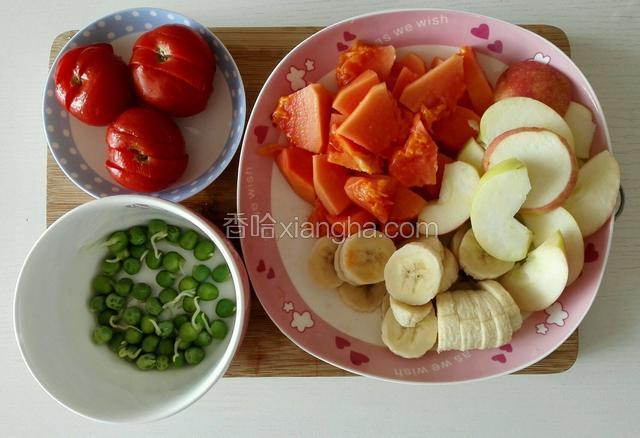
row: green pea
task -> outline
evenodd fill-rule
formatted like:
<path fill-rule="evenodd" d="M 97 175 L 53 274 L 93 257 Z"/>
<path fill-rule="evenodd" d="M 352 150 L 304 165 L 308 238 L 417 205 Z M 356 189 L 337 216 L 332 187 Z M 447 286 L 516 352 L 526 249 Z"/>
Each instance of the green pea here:
<path fill-rule="evenodd" d="M 128 240 L 131 245 L 144 245 L 147 241 L 147 231 L 145 227 L 140 225 L 131 227 L 128 231 Z"/>
<path fill-rule="evenodd" d="M 195 231 L 191 230 L 187 230 L 179 237 L 179 244 L 183 249 L 188 250 L 193 250 L 198 242 L 199 236 Z"/>
<path fill-rule="evenodd" d="M 171 273 L 175 273 L 180 272 L 186 261 L 184 257 L 180 254 L 174 251 L 170 251 L 165 254 L 162 264 L 163 268 Z"/>
<path fill-rule="evenodd" d="M 174 333 L 174 326 L 172 321 L 166 320 L 159 323 L 158 322 L 159 332 L 159 336 L 162 338 L 166 338 L 170 336 Z"/>
<path fill-rule="evenodd" d="M 196 311 L 196 307 L 195 302 L 193 297 L 192 297 L 186 296 L 188 297 L 184 297 L 182 303 L 182 307 L 184 311 L 190 314 L 194 313 Z"/>
<path fill-rule="evenodd" d="M 217 298 L 219 294 L 218 288 L 214 285 L 210 283 L 203 283 L 198 286 L 197 290 L 197 294 L 200 299 L 204 301 L 208 301 L 213 300 Z"/>
<path fill-rule="evenodd" d="M 137 258 L 139 261 L 146 250 L 147 252 L 148 248 L 143 244 L 141 245 L 135 245 L 130 247 L 130 253 L 131 257 Z"/>
<path fill-rule="evenodd" d="M 136 274 L 141 270 L 142 264 L 139 259 L 131 257 L 129 257 L 123 261 L 123 268 L 126 273 L 130 275 L 134 275 Z"/>
<path fill-rule="evenodd" d="M 101 271 L 104 275 L 112 277 L 113 276 L 117 274 L 120 270 L 122 266 L 120 262 L 118 261 L 107 261 L 107 259 L 106 259 L 102 261 L 101 266 Z"/>
<path fill-rule="evenodd" d="M 188 364 L 192 365 L 196 365 L 203 360 L 205 356 L 205 352 L 202 348 L 198 347 L 189 347 L 185 352 L 185 360 Z"/>
<path fill-rule="evenodd" d="M 186 362 L 185 360 L 185 356 L 183 352 L 178 352 L 178 354 L 177 355 L 172 357 L 171 364 L 172 362 L 173 367 L 177 368 L 181 368 L 185 366 Z"/>
<path fill-rule="evenodd" d="M 177 228 L 179 227 L 173 225 L 169 225 L 167 229 L 167 235 L 166 239 L 170 242 L 175 244 L 178 242 L 181 232 L 180 228 Z"/>
<path fill-rule="evenodd" d="M 206 325 L 204 323 L 206 320 L 206 324 L 208 327 L 210 319 L 209 318 L 206 313 L 202 312 L 199 312 L 197 316 L 195 318 L 194 324 L 199 327 L 202 328 Z"/>
<path fill-rule="evenodd" d="M 114 333 L 110 341 L 109 342 L 109 349 L 114 352 L 117 352 L 118 350 L 121 346 L 122 342 L 124 342 L 124 334 L 121 332 L 117 332 L 115 333 Z"/>
<path fill-rule="evenodd" d="M 151 219 L 148 224 L 148 235 L 149 237 L 163 233 L 166 235 L 168 229 L 168 225 L 164 220 L 158 219 Z M 155 240 L 160 240 L 159 238 Z"/>
<path fill-rule="evenodd" d="M 118 279 L 114 287 L 115 293 L 119 295 L 124 297 L 128 296 L 131 291 L 133 285 L 133 281 L 129 278 L 124 278 Z"/>
<path fill-rule="evenodd" d="M 107 294 L 112 292 L 114 288 L 114 281 L 110 277 L 100 274 L 95 277 L 92 282 L 92 287 L 95 292 L 103 294 Z"/>
<path fill-rule="evenodd" d="M 144 307 L 145 311 L 150 314 L 154 316 L 158 316 L 163 310 L 162 304 L 158 298 L 156 297 L 149 297 L 146 301 Z"/>
<path fill-rule="evenodd" d="M 93 333 L 93 339 L 96 344 L 101 345 L 106 343 L 110 341 L 112 337 L 113 333 L 110 327 L 102 325 L 96 328 Z"/>
<path fill-rule="evenodd" d="M 116 312 L 110 309 L 107 309 L 101 312 L 100 312 L 97 319 L 99 324 L 107 326 L 110 325 L 110 319 L 117 314 Z"/>
<path fill-rule="evenodd" d="M 130 362 L 133 361 L 132 357 L 134 357 L 138 350 L 138 347 L 134 345 L 126 345 L 126 343 L 122 345 L 121 345 L 117 351 L 118 356 Z"/>
<path fill-rule="evenodd" d="M 177 297 L 178 293 L 172 288 L 168 287 L 164 289 L 159 293 L 158 297 L 160 301 L 163 305 L 168 303 L 172 301 Z"/>
<path fill-rule="evenodd" d="M 219 300 L 216 306 L 216 314 L 222 318 L 226 318 L 231 316 L 235 314 L 236 308 L 236 303 L 231 300 L 226 298 L 222 298 L 224 299 Z"/>
<path fill-rule="evenodd" d="M 166 270 L 162 270 L 157 273 L 155 278 L 158 285 L 164 288 L 169 288 L 173 286 L 176 278 L 176 275 Z"/>
<path fill-rule="evenodd" d="M 145 262 L 148 268 L 151 269 L 158 269 L 162 265 L 163 259 L 163 253 L 159 250 L 157 258 L 153 250 L 149 250 L 146 255 L 145 258 Z"/>
<path fill-rule="evenodd" d="M 198 283 L 194 278 L 190 276 L 186 276 L 181 279 L 178 285 L 178 287 L 179 291 L 192 290 L 196 290 L 197 286 L 198 288 Z"/>
<path fill-rule="evenodd" d="M 156 356 L 156 362 L 155 366 L 158 371 L 163 371 L 169 368 L 169 357 L 166 355 Z"/>
<path fill-rule="evenodd" d="M 136 299 L 140 301 L 146 301 L 151 294 L 151 288 L 148 284 L 144 283 L 136 283 L 131 290 L 131 296 Z"/>
<path fill-rule="evenodd" d="M 201 347 L 205 347 L 211 344 L 213 338 L 205 331 L 201 331 L 198 335 L 198 336 L 194 342 L 194 344 Z"/>
<path fill-rule="evenodd" d="M 122 315 L 122 320 L 129 325 L 137 326 L 140 321 L 142 317 L 142 311 L 137 307 L 127 307 L 124 311 Z"/>
<path fill-rule="evenodd" d="M 212 337 L 216 339 L 224 339 L 228 331 L 226 323 L 223 320 L 217 319 L 210 324 L 210 329 L 212 333 Z"/>
<path fill-rule="evenodd" d="M 155 325 L 152 323 L 155 323 L 157 319 L 150 315 L 143 315 L 140 322 L 140 328 L 142 332 L 142 333 L 147 334 L 155 333 Z"/>
<path fill-rule="evenodd" d="M 192 342 L 196 340 L 198 336 L 202 329 L 203 328 L 195 326 L 188 322 L 181 326 L 178 332 L 178 336 L 182 341 L 187 342 Z"/>
<path fill-rule="evenodd" d="M 128 239 L 127 234 L 123 231 L 116 231 L 110 235 L 106 242 L 105 242 L 110 252 L 114 254 L 121 250 L 126 248 L 128 244 Z"/>
<path fill-rule="evenodd" d="M 187 315 L 183 314 L 176 316 L 173 320 L 174 326 L 177 331 L 182 325 L 188 321 L 189 321 L 189 317 Z"/>
<path fill-rule="evenodd" d="M 120 261 L 121 261 L 129 257 L 130 255 L 128 248 L 125 248 L 118 251 L 114 254 L 116 259 Z"/>
<path fill-rule="evenodd" d="M 139 344 L 142 340 L 143 338 L 143 334 L 136 330 L 132 328 L 128 328 L 124 333 L 124 339 L 128 344 L 135 345 Z"/>
<path fill-rule="evenodd" d="M 160 340 L 158 336 L 152 334 L 145 336 L 143 340 L 141 346 L 142 351 L 147 353 L 154 352 L 158 345 Z"/>
<path fill-rule="evenodd" d="M 173 354 L 175 338 L 171 337 L 172 338 L 161 339 L 159 342 L 156 352 L 160 355 L 169 355 Z"/>
<path fill-rule="evenodd" d="M 191 346 L 191 342 L 186 341 L 181 339 L 178 343 L 178 349 L 183 350 L 185 350 Z"/>
<path fill-rule="evenodd" d="M 91 312 L 96 313 L 102 312 L 102 311 L 106 309 L 105 301 L 105 297 L 102 295 L 99 295 L 92 297 L 89 302 L 89 308 Z"/>
<path fill-rule="evenodd" d="M 206 265 L 202 264 L 197 264 L 199 265 L 195 265 L 192 269 L 192 275 L 191 275 L 194 279 L 200 283 L 206 281 L 211 272 L 211 271 Z"/>
<path fill-rule="evenodd" d="M 218 283 L 221 283 L 225 282 L 229 280 L 231 276 L 229 268 L 226 264 L 221 264 L 216 267 L 212 272 L 212 279 Z"/>
<path fill-rule="evenodd" d="M 214 244 L 209 240 L 200 240 L 196 245 L 194 249 L 194 256 L 199 260 L 203 261 L 208 260 L 212 257 L 215 252 L 216 248 Z"/>
<path fill-rule="evenodd" d="M 108 294 L 105 300 L 105 305 L 109 308 L 113 310 L 118 311 L 122 309 L 125 303 L 125 298 L 118 295 L 114 293 Z"/>
<path fill-rule="evenodd" d="M 151 353 L 146 353 L 139 356 L 136 360 L 136 365 L 139 369 L 144 370 L 150 370 L 155 368 L 156 362 L 156 358 L 155 354 Z"/>

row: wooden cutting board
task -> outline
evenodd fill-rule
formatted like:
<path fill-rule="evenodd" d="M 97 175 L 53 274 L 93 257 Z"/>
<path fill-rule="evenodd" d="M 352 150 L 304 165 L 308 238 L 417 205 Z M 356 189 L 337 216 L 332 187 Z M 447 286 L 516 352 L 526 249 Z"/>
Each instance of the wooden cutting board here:
<path fill-rule="evenodd" d="M 231 377 L 268 376 L 343 376 L 349 373 L 319 360 L 300 349 L 284 336 L 267 316 L 254 295 L 252 302 L 251 315 L 247 333 L 242 345 L 226 375 Z M 268 76 L 283 56 L 304 39 L 320 29 L 316 27 L 286 27 L 240 28 L 215 28 L 211 29 L 224 43 L 237 63 L 244 81 L 249 115 L 257 95 Z M 239 152 L 223 174 L 204 191 L 183 202 L 188 207 L 204 215 L 221 227 L 227 212 L 236 212 L 236 187 Z M 66 212 L 92 198 L 73 185 L 65 176 L 48 153 L 47 172 L 47 200 L 46 217 L 48 226 Z M 519 372 L 527 374 L 544 374 L 561 372 L 570 368 L 576 360 L 578 349 L 578 333 L 576 330 L 566 342 L 546 358 Z M 546 25 L 522 25 L 526 28 L 542 36 L 553 43 L 569 55 L 570 47 L 567 36 L 561 29 Z M 57 36 L 52 44 L 49 61 L 50 65 L 66 42 L 74 35 L 76 31 L 68 31 Z M 235 245 L 240 249 L 237 239 Z"/>

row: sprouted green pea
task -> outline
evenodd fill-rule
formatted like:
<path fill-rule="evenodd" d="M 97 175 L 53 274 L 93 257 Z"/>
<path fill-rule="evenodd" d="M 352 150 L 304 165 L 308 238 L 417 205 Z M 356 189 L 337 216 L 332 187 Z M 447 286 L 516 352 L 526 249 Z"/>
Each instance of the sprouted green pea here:
<path fill-rule="evenodd" d="M 156 352 L 160 355 L 164 355 L 169 356 L 169 355 L 173 354 L 173 347 L 175 340 L 175 339 L 171 337 L 163 339 L 160 339 Z"/>
<path fill-rule="evenodd" d="M 166 270 L 162 270 L 157 273 L 155 278 L 158 285 L 164 288 L 169 288 L 173 286 L 177 275 Z"/>
<path fill-rule="evenodd" d="M 140 329 L 142 333 L 147 334 L 155 333 L 157 325 L 156 320 L 153 316 L 144 314 L 142 317 L 140 323 Z"/>
<path fill-rule="evenodd" d="M 126 249 L 128 243 L 128 239 L 127 234 L 123 231 L 116 231 L 109 236 L 107 240 L 104 244 L 108 248 L 110 252 L 114 254 L 121 250 Z"/>
<path fill-rule="evenodd" d="M 131 257 L 133 257 L 141 261 L 144 259 L 143 254 L 148 251 L 148 249 L 144 244 L 142 245 L 135 245 L 131 246 L 129 250 L 130 252 Z"/>
<path fill-rule="evenodd" d="M 126 343 L 124 340 L 124 334 L 121 332 L 115 332 L 109 342 L 109 349 L 112 351 L 117 353 L 118 349 L 122 346 L 123 342 L 125 345 Z"/>
<path fill-rule="evenodd" d="M 137 225 L 139 226 L 134 226 L 129 229 L 127 235 L 128 233 L 128 239 L 130 244 L 135 245 L 144 245 L 147 241 L 147 231 L 145 227 Z"/>
<path fill-rule="evenodd" d="M 141 347 L 142 351 L 146 353 L 150 353 L 155 351 L 158 345 L 159 345 L 160 339 L 158 336 L 151 334 L 152 335 L 148 335 L 142 340 Z"/>
<path fill-rule="evenodd" d="M 156 329 L 156 334 L 161 338 L 166 338 L 170 336 L 174 333 L 174 329 L 173 322 L 168 320 L 164 320 L 166 321 L 161 321 L 158 325 Z"/>
<path fill-rule="evenodd" d="M 231 300 L 226 298 L 222 298 L 224 299 L 219 300 L 216 306 L 216 314 L 222 318 L 226 318 L 232 316 L 236 311 L 236 303 Z"/>
<path fill-rule="evenodd" d="M 93 339 L 96 344 L 101 345 L 106 343 L 110 341 L 113 335 L 111 328 L 102 325 L 97 327 L 94 331 L 93 335 Z"/>
<path fill-rule="evenodd" d="M 162 265 L 163 257 L 164 256 L 162 252 L 157 250 L 152 251 L 148 251 L 145 256 L 145 263 L 149 269 L 158 269 Z"/>
<path fill-rule="evenodd" d="M 185 312 L 189 314 L 193 314 L 196 310 L 196 305 L 194 302 L 194 297 L 192 296 L 186 296 L 185 298 L 184 296 L 182 303 L 182 307 Z"/>
<path fill-rule="evenodd" d="M 196 365 L 203 360 L 205 356 L 205 352 L 202 348 L 198 347 L 189 347 L 185 352 L 185 360 L 188 364 L 192 365 Z"/>
<path fill-rule="evenodd" d="M 170 302 L 176 298 L 178 294 L 176 290 L 170 287 L 166 287 L 165 289 L 161 290 L 158 296 L 159 299 L 163 306 L 169 302 Z"/>
<path fill-rule="evenodd" d="M 149 297 L 146 301 L 144 307 L 145 311 L 149 314 L 154 316 L 158 316 L 163 310 L 162 304 L 158 298 L 156 297 Z"/>
<path fill-rule="evenodd" d="M 127 325 L 134 326 L 138 325 L 142 317 L 142 312 L 140 308 L 136 307 L 127 307 L 124 311 L 122 315 L 122 319 Z"/>
<path fill-rule="evenodd" d="M 216 339 L 224 339 L 228 331 L 226 323 L 223 320 L 217 319 L 212 321 L 210 325 L 211 332 L 211 336 Z"/>
<path fill-rule="evenodd" d="M 168 224 L 164 220 L 158 219 L 153 219 L 149 221 L 147 226 L 148 236 L 150 237 L 159 234 L 165 234 L 165 238 L 168 230 Z"/>
<path fill-rule="evenodd" d="M 113 256 L 106 259 L 105 258 L 105 262 L 110 263 L 114 263 L 119 262 L 124 260 L 130 256 L 130 251 L 126 248 L 123 249 L 118 251 L 113 255 Z"/>
<path fill-rule="evenodd" d="M 141 349 L 136 347 L 137 346 L 130 346 L 125 344 L 121 346 L 118 350 L 118 355 L 120 358 L 124 358 L 128 360 L 135 360 L 140 354 L 142 350 Z"/>
<path fill-rule="evenodd" d="M 192 342 L 195 340 L 202 329 L 195 326 L 189 322 L 187 322 L 181 326 L 178 332 L 178 336 L 181 341 L 188 342 Z"/>
<path fill-rule="evenodd" d="M 105 300 L 105 299 L 104 295 L 97 295 L 93 297 L 92 297 L 90 301 L 89 302 L 89 308 L 91 312 L 96 313 L 102 312 L 102 311 L 106 309 Z"/>
<path fill-rule="evenodd" d="M 192 269 L 192 275 L 191 275 L 197 282 L 201 283 L 205 282 L 211 273 L 211 271 L 207 266 L 203 264 L 198 264 L 200 265 L 195 265 Z"/>
<path fill-rule="evenodd" d="M 142 330 L 137 327 L 131 325 L 125 324 L 120 324 L 116 323 L 117 315 L 113 315 L 108 319 L 108 324 L 113 328 L 126 331 L 131 330 L 136 331 L 142 334 Z"/>
<path fill-rule="evenodd" d="M 146 353 L 139 356 L 136 360 L 136 365 L 139 369 L 144 370 L 150 370 L 155 368 L 156 362 L 156 358 L 155 354 L 151 353 Z"/>
<path fill-rule="evenodd" d="M 133 286 L 133 280 L 125 277 L 118 280 L 115 284 L 114 289 L 115 293 L 121 296 L 126 297 L 129 295 Z"/>
<path fill-rule="evenodd" d="M 163 371 L 169 368 L 169 359 L 167 355 L 160 355 L 156 357 L 156 361 L 155 366 L 158 371 Z"/>
<path fill-rule="evenodd" d="M 135 345 L 140 344 L 143 338 L 143 334 L 138 330 L 132 327 L 129 327 L 124 333 L 124 339 L 127 343 L 131 345 Z"/>
<path fill-rule="evenodd" d="M 197 290 L 197 294 L 200 299 L 204 301 L 209 301 L 213 300 L 217 298 L 219 294 L 218 288 L 214 285 L 210 283 L 203 283 L 198 286 Z"/>
<path fill-rule="evenodd" d="M 114 293 L 110 293 L 105 299 L 105 306 L 113 310 L 118 311 L 122 309 L 125 303 L 125 298 L 121 296 Z"/>
<path fill-rule="evenodd" d="M 212 272 L 212 277 L 214 281 L 218 283 L 222 283 L 227 281 L 229 280 L 231 276 L 229 268 L 226 264 L 221 264 L 216 267 Z"/>
<path fill-rule="evenodd" d="M 100 274 L 95 277 L 92 282 L 92 287 L 95 292 L 102 294 L 107 294 L 111 293 L 114 289 L 114 281 L 110 277 Z"/>
<path fill-rule="evenodd" d="M 200 347 L 205 347 L 211 344 L 213 339 L 211 335 L 206 331 L 203 331 L 198 334 L 198 336 L 194 342 L 194 344 Z"/>
<path fill-rule="evenodd" d="M 196 245 L 194 249 L 194 254 L 195 258 L 201 261 L 209 260 L 215 252 L 216 246 L 209 240 L 200 240 Z"/>
<path fill-rule="evenodd" d="M 165 255 L 162 261 L 162 265 L 165 270 L 171 273 L 181 272 L 184 265 L 186 261 L 184 257 L 180 254 L 174 251 L 168 251 Z"/>
<path fill-rule="evenodd" d="M 131 290 L 131 296 L 136 299 L 140 301 L 146 301 L 150 297 L 151 293 L 151 288 L 148 284 L 144 283 L 136 283 Z"/>
<path fill-rule="evenodd" d="M 187 230 L 179 237 L 179 243 L 180 247 L 186 250 L 193 250 L 198 242 L 199 237 L 197 233 L 193 230 Z"/>
<path fill-rule="evenodd" d="M 191 290 L 194 290 L 198 288 L 198 283 L 194 278 L 190 276 L 186 276 L 181 279 L 178 285 L 179 292 L 180 291 Z"/>
<path fill-rule="evenodd" d="M 184 352 L 180 351 L 173 355 L 172 360 L 171 362 L 174 368 L 180 368 L 184 367 L 186 363 L 185 359 Z"/>
<path fill-rule="evenodd" d="M 191 298 L 196 295 L 195 294 L 195 290 L 187 290 L 180 292 L 174 299 L 164 304 L 163 307 L 165 309 L 173 307 L 177 305 L 182 299 Z"/>
<path fill-rule="evenodd" d="M 176 330 L 178 330 L 182 324 L 183 324 L 189 321 L 189 317 L 185 314 L 183 314 L 176 316 L 173 320 L 174 326 Z"/>
<path fill-rule="evenodd" d="M 181 231 L 179 227 L 171 225 L 169 225 L 167 229 L 167 233 L 166 240 L 174 244 L 178 243 L 178 241 L 180 237 Z"/>
<path fill-rule="evenodd" d="M 139 259 L 131 257 L 129 257 L 123 261 L 122 265 L 125 272 L 130 275 L 134 275 L 136 274 L 141 270 L 142 264 Z"/>
<path fill-rule="evenodd" d="M 100 267 L 101 271 L 104 275 L 112 277 L 117 274 L 120 270 L 122 266 L 120 262 L 121 261 L 115 260 L 116 261 L 111 261 L 107 259 L 108 260 L 103 260 Z"/>
<path fill-rule="evenodd" d="M 99 325 L 110 325 L 111 318 L 115 317 L 117 314 L 116 312 L 110 309 L 105 309 L 105 310 L 99 313 L 97 320 Z"/>

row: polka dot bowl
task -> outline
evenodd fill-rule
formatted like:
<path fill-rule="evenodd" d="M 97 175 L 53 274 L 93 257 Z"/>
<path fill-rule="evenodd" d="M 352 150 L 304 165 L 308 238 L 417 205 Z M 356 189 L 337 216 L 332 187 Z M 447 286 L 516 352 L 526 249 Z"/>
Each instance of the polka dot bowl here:
<path fill-rule="evenodd" d="M 94 21 L 75 34 L 63 48 L 51 68 L 45 87 L 43 102 L 44 129 L 51 154 L 65 174 L 76 186 L 96 198 L 132 192 L 114 181 L 105 168 L 106 152 L 105 136 L 107 128 L 86 125 L 67 113 L 57 102 L 54 92 L 55 87 L 54 74 L 57 64 L 64 53 L 76 47 L 103 42 L 111 43 L 114 50 L 125 62 L 129 61 L 133 44 L 140 34 L 166 24 L 181 24 L 189 26 L 205 38 L 216 57 L 216 72 L 214 80 L 214 91 L 204 111 L 192 117 L 174 119 L 180 127 L 185 140 L 190 158 L 187 168 L 179 180 L 164 190 L 149 195 L 177 202 L 185 199 L 203 190 L 219 176 L 231 161 L 241 141 L 246 115 L 246 107 L 244 87 L 238 68 L 228 51 L 218 38 L 205 27 L 191 19 L 175 12 L 154 8 L 136 8 L 116 12 Z"/>

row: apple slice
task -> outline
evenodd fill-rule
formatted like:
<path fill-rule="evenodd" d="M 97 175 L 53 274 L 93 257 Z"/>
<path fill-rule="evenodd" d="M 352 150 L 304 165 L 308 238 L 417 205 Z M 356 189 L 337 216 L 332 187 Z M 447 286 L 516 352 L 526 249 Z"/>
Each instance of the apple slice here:
<path fill-rule="evenodd" d="M 572 149 L 574 148 L 574 138 L 571 130 L 563 118 L 550 107 L 539 101 L 526 97 L 511 97 L 496 102 L 486 110 L 481 119 L 478 140 L 488 146 L 498 135 L 510 130 L 525 127 L 536 127 L 548 129 L 556 133 L 565 139 Z"/>
<path fill-rule="evenodd" d="M 607 222 L 615 207 L 620 185 L 620 167 L 610 151 L 606 150 L 594 156 L 581 167 L 578 173 L 577 182 L 573 192 L 563 205 L 576 220 L 584 237 L 591 235 Z"/>
<path fill-rule="evenodd" d="M 542 212 L 551 210 L 559 206 L 568 198 L 576 183 L 578 167 L 574 153 L 565 140 L 555 133 L 549 130 L 541 128 L 518 128 L 504 133 L 495 138 L 488 147 L 483 162 L 485 169 L 489 169 L 498 163 L 511 158 L 516 158 L 526 165 L 529 178 L 532 187 L 522 207 L 524 211 L 537 211 Z"/>
<path fill-rule="evenodd" d="M 456 161 L 445 166 L 439 197 L 435 202 L 429 202 L 419 215 L 419 229 L 428 232 L 435 226 L 435 234 L 441 235 L 452 232 L 470 218 L 471 201 L 480 179 L 477 171 L 473 166 L 461 161 Z"/>
<path fill-rule="evenodd" d="M 485 151 L 480 145 L 474 138 L 470 138 L 464 146 L 458 155 L 457 160 L 465 162 L 472 165 L 478 172 L 480 176 L 484 173 L 483 160 Z"/>
<path fill-rule="evenodd" d="M 561 233 L 563 238 L 569 271 L 567 285 L 575 281 L 582 271 L 584 264 L 584 241 L 578 224 L 573 217 L 566 209 L 561 207 L 543 214 L 536 214 L 528 213 L 521 216 L 524 223 L 533 233 L 533 242 L 535 246 L 541 245 L 557 231 Z"/>
<path fill-rule="evenodd" d="M 472 200 L 471 211 L 471 225 L 477 241 L 484 250 L 495 258 L 506 261 L 518 261 L 526 257 L 532 238 L 532 232 L 513 217 L 519 211 L 531 188 L 525 164 L 515 158 L 511 158 L 499 163 L 482 176 Z"/>
<path fill-rule="evenodd" d="M 531 252 L 523 263 L 517 266 L 498 280 L 511 295 L 522 311 L 538 311 L 547 308 L 559 298 L 567 284 L 569 269 L 565 251 L 564 241 L 560 232 L 556 231 L 546 241 Z"/>
<path fill-rule="evenodd" d="M 571 101 L 564 117 L 573 134 L 575 143 L 575 155 L 579 158 L 587 160 L 590 156 L 591 145 L 594 137 L 596 126 L 592 119 L 592 113 L 588 108 L 576 102 Z"/>

